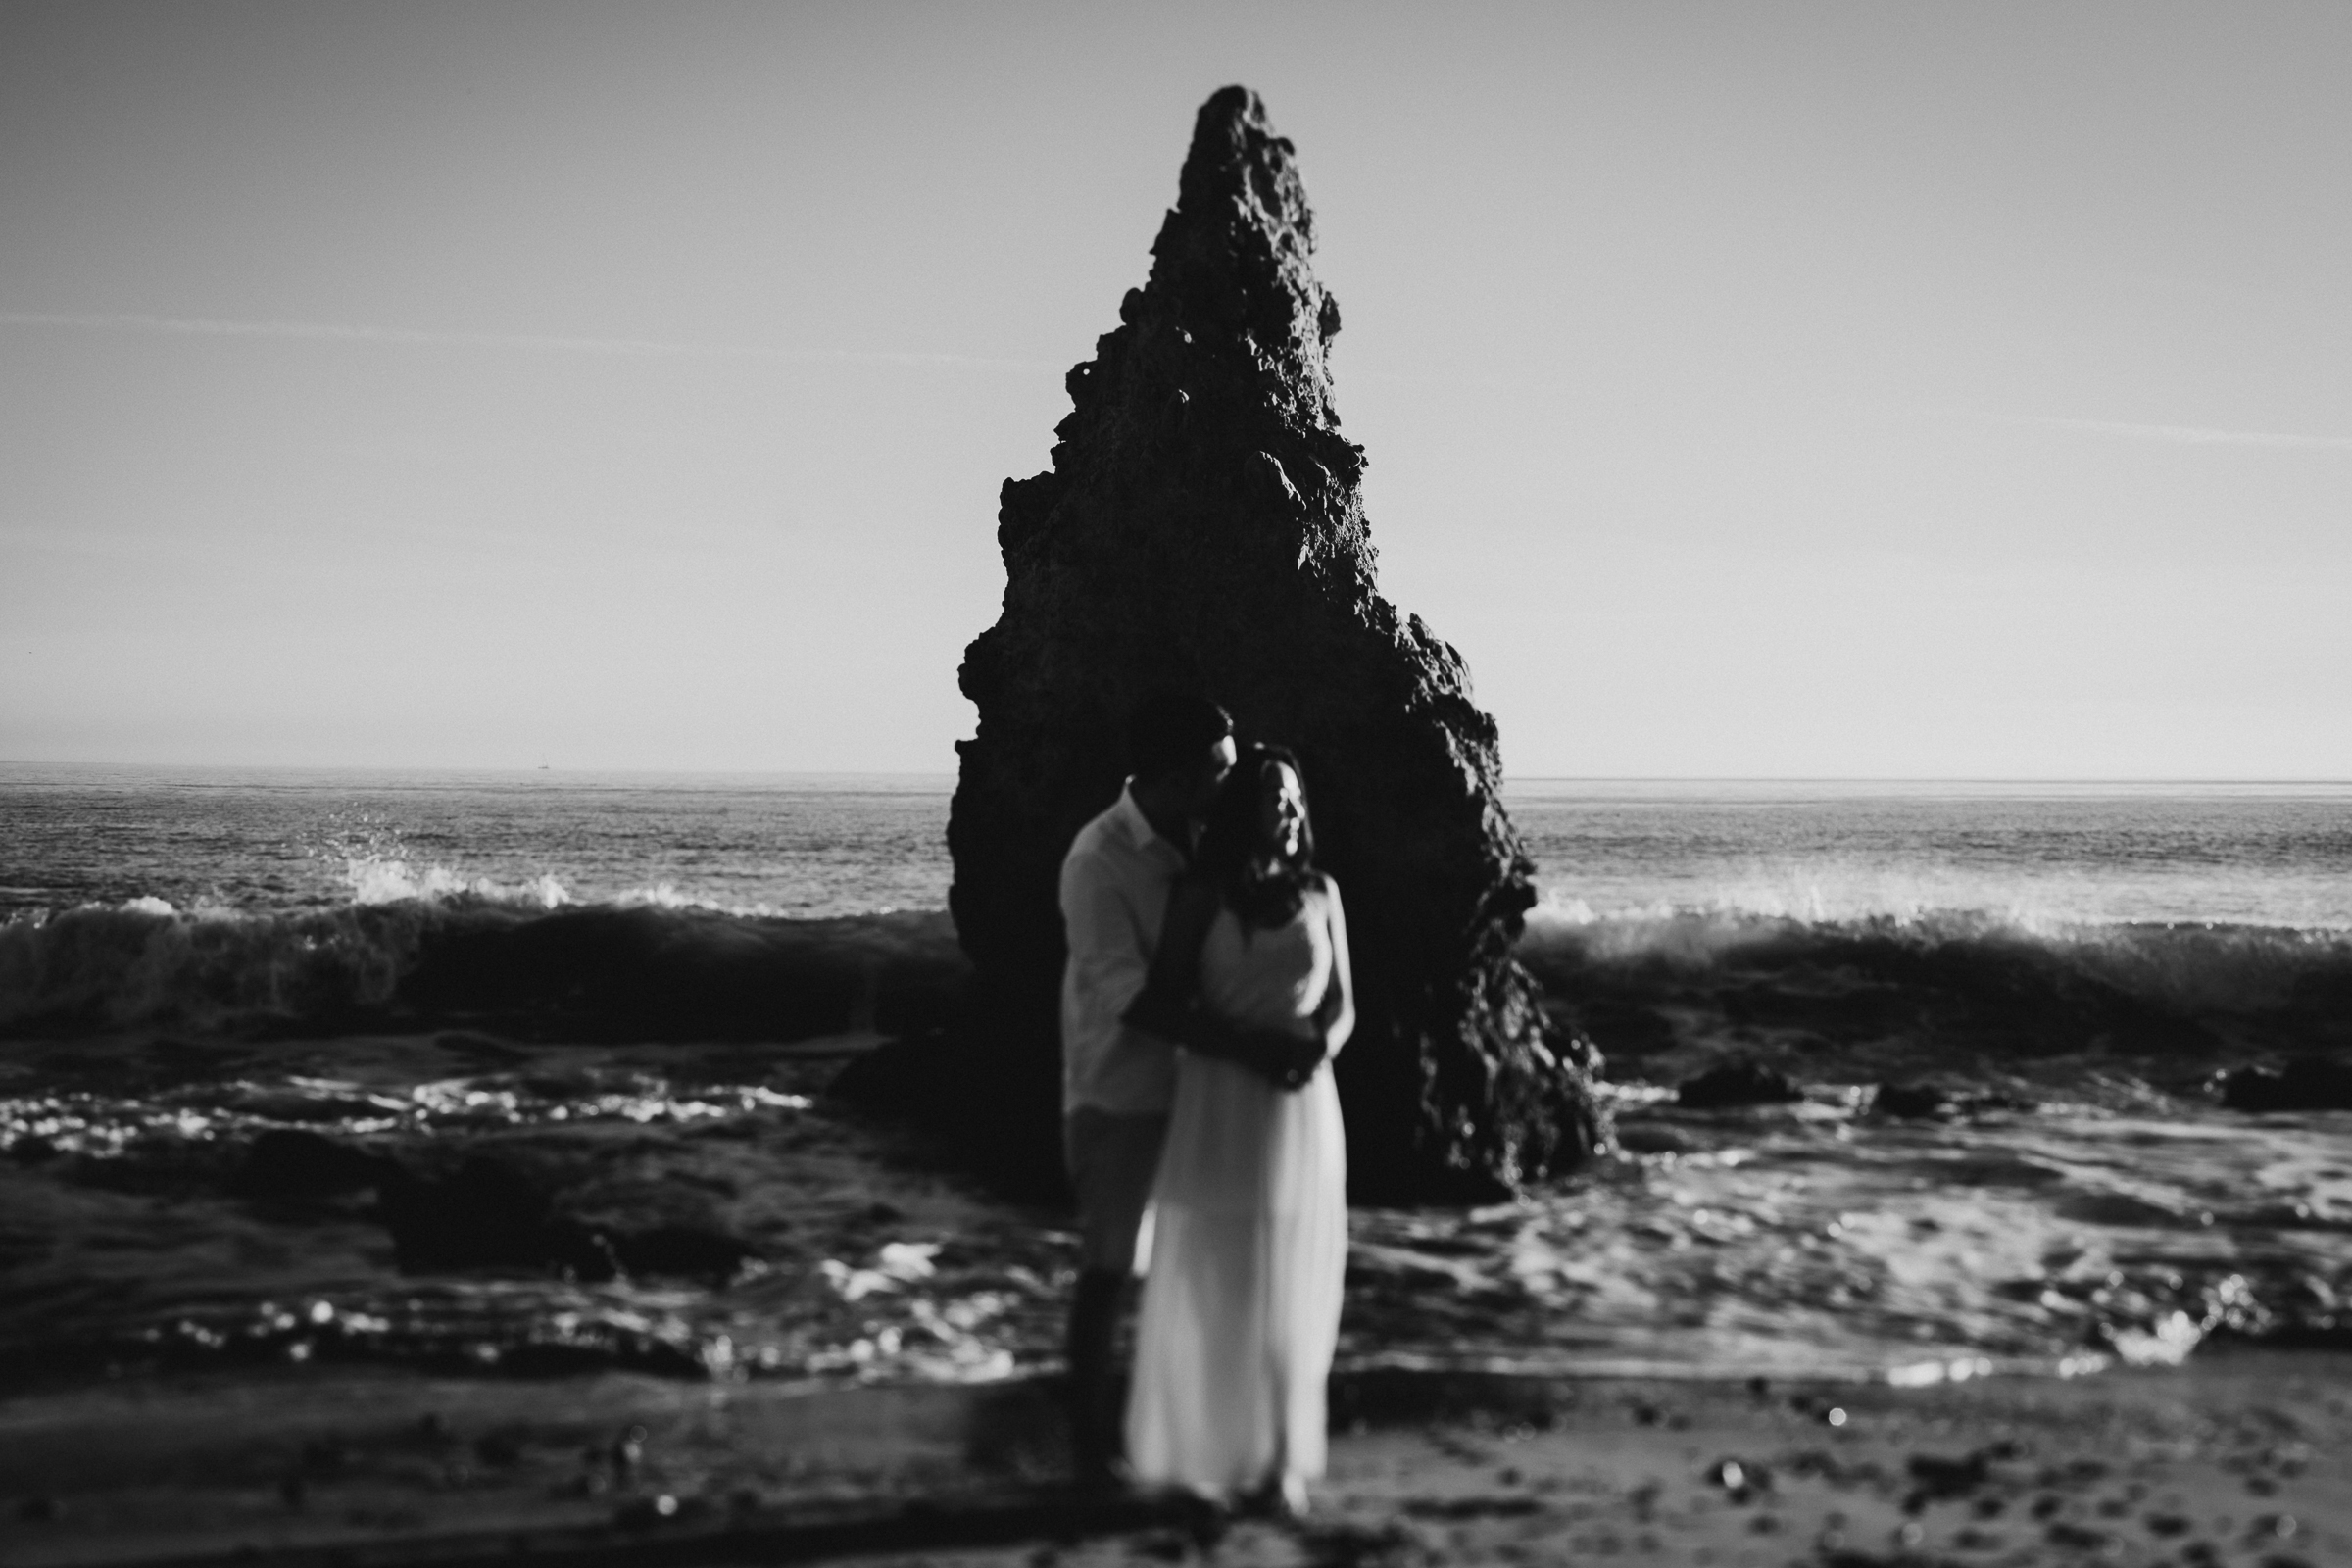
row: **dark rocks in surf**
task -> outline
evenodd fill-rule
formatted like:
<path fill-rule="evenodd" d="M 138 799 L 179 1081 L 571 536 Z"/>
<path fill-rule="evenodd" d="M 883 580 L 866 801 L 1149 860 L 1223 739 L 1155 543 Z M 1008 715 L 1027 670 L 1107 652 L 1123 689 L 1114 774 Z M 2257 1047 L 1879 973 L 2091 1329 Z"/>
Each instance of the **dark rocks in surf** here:
<path fill-rule="evenodd" d="M 2352 1064 L 2315 1055 L 2297 1057 L 2278 1070 L 2248 1067 L 2224 1074 L 2220 1081 L 2221 1101 L 2226 1107 L 2248 1112 L 2281 1112 L 2352 1109 Z"/>
<path fill-rule="evenodd" d="M 557 1214 L 552 1197 L 542 1185 L 510 1161 L 479 1154 L 467 1156 L 452 1173 L 435 1177 L 397 1170 L 380 1188 L 379 1214 L 393 1238 L 398 1267 L 409 1274 L 497 1266 L 559 1269 L 589 1280 L 611 1279 L 620 1272 L 618 1258 L 601 1236 Z"/>
<path fill-rule="evenodd" d="M 469 1154 L 451 1174 L 428 1177 L 398 1169 L 380 1188 L 379 1212 L 393 1239 L 401 1271 L 422 1273 L 480 1267 L 515 1267 L 550 1270 L 592 1282 L 628 1274 L 731 1279 L 754 1253 L 748 1246 L 719 1232 L 672 1222 L 642 1228 L 592 1225 L 561 1212 L 550 1190 L 533 1175 L 509 1160 Z"/>
<path fill-rule="evenodd" d="M 1934 1085 L 1883 1083 L 1875 1090 L 1870 1108 L 1874 1114 L 1901 1119 L 1931 1119 L 1946 1115 L 1953 1107 L 1953 1099 L 1949 1093 Z"/>
<path fill-rule="evenodd" d="M 397 1265 L 405 1273 L 427 1273 L 474 1268 L 552 1270 L 594 1282 L 627 1274 L 731 1279 L 753 1255 L 752 1248 L 714 1229 L 673 1222 L 635 1227 L 591 1224 L 562 1213 L 549 1184 L 512 1160 L 474 1153 L 445 1173 L 419 1172 L 392 1156 L 304 1130 L 270 1130 L 254 1139 L 228 1184 L 235 1196 L 266 1203 L 310 1202 L 374 1190 L 375 1215 L 392 1235 Z"/>
<path fill-rule="evenodd" d="M 258 1200 L 306 1200 L 375 1188 L 397 1176 L 398 1164 L 387 1156 L 305 1130 L 278 1129 L 264 1132 L 252 1141 L 230 1186 L 238 1196 Z"/>
<path fill-rule="evenodd" d="M 1802 1089 L 1784 1072 L 1751 1058 L 1722 1064 L 1682 1082 L 1677 1088 L 1677 1103 L 1688 1109 L 1715 1109 L 1802 1101 Z"/>
<path fill-rule="evenodd" d="M 1950 1500 L 1968 1495 L 1991 1479 L 1991 1464 L 1996 1458 L 2013 1456 L 2014 1445 L 1996 1445 L 1956 1458 L 1923 1453 L 1911 1455 L 1905 1468 L 1916 1486 L 1905 1501 L 1905 1511 L 1915 1513 L 1927 1503 Z"/>
<path fill-rule="evenodd" d="M 949 836 L 956 871 L 950 906 L 977 977 L 957 1109 L 1047 1173 L 1057 1157 L 1056 997 L 1063 955 L 1055 877 L 1071 836 L 1120 791 L 1125 714 L 1152 687 L 1190 687 L 1226 703 L 1245 737 L 1284 742 L 1301 755 L 1323 861 L 1346 890 L 1362 1021 L 1338 1066 L 1359 1196 L 1489 1193 L 1578 1163 L 1605 1137 L 1589 1080 L 1541 1012 L 1539 988 L 1511 955 L 1534 895 L 1531 862 L 1502 807 L 1496 725 L 1474 704 L 1461 655 L 1379 594 L 1360 489 L 1366 455 L 1340 431 L 1328 358 L 1341 310 L 1309 268 L 1315 229 L 1290 141 L 1275 135 L 1255 94 L 1231 86 L 1203 105 L 1148 281 L 1120 303 L 1120 322 L 1065 379 L 1074 410 L 1059 423 L 1050 470 L 1004 485 L 998 534 L 1008 577 L 1000 620 L 969 644 L 959 682 L 980 714 L 975 738 L 963 743 Z"/>
<path fill-rule="evenodd" d="M 733 1280 L 757 1254 L 749 1245 L 720 1231 L 689 1224 L 667 1223 L 634 1229 L 602 1229 L 598 1233 L 616 1257 L 623 1272 L 633 1276 L 685 1277 L 724 1282 Z"/>
<path fill-rule="evenodd" d="M 1688 1153 L 1703 1147 L 1703 1142 L 1680 1129 L 1651 1122 L 1619 1120 L 1615 1129 L 1617 1148 L 1623 1152 L 1636 1154 Z"/>

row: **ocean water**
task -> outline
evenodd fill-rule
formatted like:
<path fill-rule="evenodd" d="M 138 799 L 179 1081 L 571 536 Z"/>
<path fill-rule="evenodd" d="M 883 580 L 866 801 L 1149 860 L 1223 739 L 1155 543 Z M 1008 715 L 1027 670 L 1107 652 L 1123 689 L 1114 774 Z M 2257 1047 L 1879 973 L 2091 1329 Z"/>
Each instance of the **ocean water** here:
<path fill-rule="evenodd" d="M 167 905 L 193 915 L 283 915 L 425 899 L 471 899 L 542 908 L 588 905 L 696 908 L 748 916 L 817 917 L 945 907 L 950 872 L 943 836 L 953 776 L 561 774 L 13 767 L 0 765 L 0 806 L 8 830 L 0 855 L 0 916 L 91 905 Z"/>
<path fill-rule="evenodd" d="M 234 1359 L 353 1357 L 493 1374 L 632 1364 L 694 1376 L 989 1377 L 1052 1362 L 1074 1251 L 1059 1217 L 996 1200 L 826 1102 L 826 1079 L 873 1037 L 945 1019 L 963 968 L 945 915 L 948 779 L 83 769 L 0 767 L 0 1362 L 57 1377 Z M 1590 1172 L 1493 1209 L 1357 1212 L 1343 1356 L 1717 1373 L 1829 1369 L 1905 1378 L 2178 1359 L 2220 1337 L 2342 1344 L 2352 1325 L 2352 1112 L 2254 1117 L 2221 1108 L 2211 1085 L 2228 1067 L 2352 1048 L 2352 786 L 1530 782 L 1507 792 L 1543 890 L 1521 955 L 1605 1057 L 1624 1149 Z M 1797 1102 L 1724 1111 L 1683 1109 L 1672 1086 L 1730 1057 L 1768 1062 L 1803 1087 Z M 454 1254 L 436 1239 L 436 1213 L 502 1202 L 514 1212 L 502 1256 Z M 1943 1113 L 1906 1121 L 1871 1109 L 1882 1082 L 1940 1090 Z"/>

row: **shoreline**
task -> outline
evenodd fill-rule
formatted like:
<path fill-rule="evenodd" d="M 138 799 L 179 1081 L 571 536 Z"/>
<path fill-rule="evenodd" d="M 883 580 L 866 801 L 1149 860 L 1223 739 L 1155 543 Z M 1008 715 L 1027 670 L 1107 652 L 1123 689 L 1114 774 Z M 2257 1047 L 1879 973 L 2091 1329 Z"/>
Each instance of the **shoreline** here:
<path fill-rule="evenodd" d="M 1214 1545 L 1219 1562 L 1451 1562 L 1615 1555 L 1656 1564 L 2239 1563 L 2277 1568 L 2352 1561 L 2352 1353 L 2220 1349 L 2170 1370 L 2118 1369 L 2082 1378 L 1993 1376 L 1909 1389 L 1879 1382 L 1500 1374 L 1372 1366 L 1332 1381 L 1333 1467 L 1304 1525 L 1237 1521 L 1219 1535 L 1197 1511 L 1149 1498 L 1083 1499 L 1064 1492 L 1057 1379 L 843 1387 L 673 1382 L 626 1374 L 535 1382 L 422 1378 L 367 1369 L 309 1368 L 122 1380 L 0 1403 L 0 1559 L 26 1568 L 236 1561 L 389 1567 L 479 1561 L 728 1563 L 917 1553 L 977 1564 L 1183 1559 Z"/>
<path fill-rule="evenodd" d="M 54 1087 L 19 1102 L 0 1189 L 25 1236 L 0 1363 L 22 1393 L 112 1378 L 277 1378 L 279 1356 L 385 1379 L 475 1376 L 513 1354 L 512 1377 L 748 1370 L 761 1389 L 783 1376 L 954 1377 L 1046 1366 L 1057 1355 L 1071 1245 L 1062 1216 L 979 1186 L 921 1139 L 825 1097 L 834 1069 L 884 1036 L 826 1034 L 784 1045 L 625 1046 L 531 1042 L 444 1031 L 197 1046 L 162 1036 L 0 1046 L 0 1067 Z M 2042 1077 L 2105 1068 L 2113 1058 L 2021 1064 L 1929 1119 L 1874 1115 L 1856 1089 L 1722 1112 L 1682 1106 L 1663 1086 L 1616 1090 L 1624 1155 L 1521 1202 L 1444 1212 L 1354 1207 L 1342 1371 L 1681 1380 L 1721 1367 L 1826 1385 L 1887 1377 L 1905 1385 L 2087 1370 L 2096 1359 L 2176 1360 L 2200 1336 L 2352 1349 L 2332 1316 L 2340 1293 L 2342 1117 L 2192 1112 L 2144 1084 L 2097 1076 L 2066 1101 Z M 578 1212 L 620 1246 L 670 1234 L 746 1250 L 758 1266 L 568 1283 L 537 1254 L 405 1272 L 375 1187 L 387 1160 L 443 1190 L 474 1158 L 511 1170 L 536 1194 L 586 1194 Z M 365 1166 L 354 1182 L 300 1166 L 255 1165 L 260 1140 Z M 1632 1064 L 1646 1079 L 1691 1064 L 1658 1052 Z"/>

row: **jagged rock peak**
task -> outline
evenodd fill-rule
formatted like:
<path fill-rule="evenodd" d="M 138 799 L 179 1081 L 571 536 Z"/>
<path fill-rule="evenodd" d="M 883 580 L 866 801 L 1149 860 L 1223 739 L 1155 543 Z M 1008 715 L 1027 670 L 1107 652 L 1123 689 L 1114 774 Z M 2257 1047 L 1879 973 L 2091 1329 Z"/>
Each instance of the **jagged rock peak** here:
<path fill-rule="evenodd" d="M 1143 513 L 1182 498 L 1223 545 L 1249 556 L 1258 581 L 1283 578 L 1391 635 L 1399 633 L 1396 612 L 1374 594 L 1375 559 L 1357 489 L 1365 455 L 1340 433 L 1326 353 L 1341 321 L 1338 303 L 1311 271 L 1312 218 L 1290 141 L 1273 134 L 1262 102 L 1245 88 L 1220 90 L 1200 112 L 1179 190 L 1155 242 L 1151 275 L 1120 304 L 1120 322 L 1065 379 L 1073 410 L 1057 427 L 1052 471 L 1004 487 L 999 538 L 1012 569 L 1038 552 L 1087 554 L 1119 538 L 1149 554 L 1165 554 L 1158 545 L 1139 544 L 1135 510 L 1064 503 L 1077 495 L 1132 488 L 1152 475 Z"/>
<path fill-rule="evenodd" d="M 1178 206 L 1170 213 L 1170 222 L 1208 226 L 1237 222 L 1265 235 L 1273 257 L 1304 260 L 1312 255 L 1315 243 L 1312 212 L 1296 167 L 1294 144 L 1274 133 L 1261 99 L 1246 88 L 1231 85 L 1211 97 L 1199 112 L 1193 141 L 1180 177 Z"/>
<path fill-rule="evenodd" d="M 1312 250 L 1312 220 L 1293 165 L 1294 145 L 1274 132 L 1261 98 L 1248 88 L 1236 84 L 1219 90 L 1204 102 L 1197 116 L 1194 134 L 1179 179 L 1179 207 L 1200 213 L 1229 201 L 1252 202 L 1269 217 L 1268 225 L 1297 234 L 1304 250 Z"/>
<path fill-rule="evenodd" d="M 1182 686 L 1220 697 L 1246 736 L 1289 743 L 1302 758 L 1323 861 L 1347 891 L 1358 987 L 1359 1030 L 1338 1068 L 1359 1190 L 1406 1194 L 1489 1192 L 1575 1164 L 1605 1137 L 1591 1085 L 1544 1018 L 1538 989 L 1510 953 L 1534 895 L 1531 864 L 1502 806 L 1496 726 L 1471 700 L 1467 669 L 1457 652 L 1378 594 L 1361 495 L 1364 453 L 1339 432 L 1327 360 L 1340 310 L 1310 269 L 1315 230 L 1291 143 L 1274 134 L 1258 97 L 1234 86 L 1203 106 L 1147 280 L 1120 303 L 1119 322 L 1066 378 L 1073 408 L 1057 426 L 1051 469 L 1004 483 L 998 520 L 1007 579 L 1001 617 L 968 645 L 959 680 L 978 712 L 951 812 L 952 912 L 976 972 L 967 1086 L 1002 1099 L 1027 1147 L 1051 1157 L 1061 938 L 1055 872 L 1074 832 L 1119 794 L 1125 714 L 1153 687 Z"/>
<path fill-rule="evenodd" d="M 1325 351 L 1342 324 L 1338 302 L 1311 274 L 1315 224 L 1291 141 L 1274 133 L 1261 99 L 1247 88 L 1231 85 L 1212 96 L 1200 109 L 1179 184 L 1179 196 L 1152 246 L 1154 264 L 1148 284 L 1130 295 L 1121 318 L 1134 325 L 1154 318 L 1181 330 L 1241 339 L 1234 346 L 1262 359 L 1289 380 L 1304 381 L 1316 395 L 1311 413 L 1321 422 L 1337 424 L 1329 404 Z"/>

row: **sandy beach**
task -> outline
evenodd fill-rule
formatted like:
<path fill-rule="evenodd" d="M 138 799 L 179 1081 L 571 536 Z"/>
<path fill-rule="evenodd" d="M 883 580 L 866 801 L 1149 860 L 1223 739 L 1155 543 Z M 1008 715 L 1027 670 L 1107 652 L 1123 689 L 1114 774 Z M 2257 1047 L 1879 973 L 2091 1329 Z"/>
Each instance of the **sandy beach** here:
<path fill-rule="evenodd" d="M 723 1563 L 832 1560 L 1028 1564 L 1205 1560 L 1236 1564 L 1627 1561 L 1681 1565 L 2174 1564 L 2324 1565 L 2352 1561 L 2352 1358 L 2220 1350 L 2181 1370 L 2054 1379 L 1991 1378 L 1931 1388 L 1635 1379 L 1563 1380 L 1365 1369 L 1335 1378 L 1333 1471 L 1305 1524 L 1220 1519 L 1151 1498 L 1075 1498 L 1057 1485 L 1063 1454 L 1053 1381 L 857 1388 L 680 1382 L 616 1375 L 589 1381 L 444 1381 L 319 1368 L 258 1378 L 161 1380 L 16 1399 L 0 1411 L 0 1474 L 8 1478 L 0 1560 L 23 1567 L 161 1562 L 454 1563 L 484 1561 Z"/>

